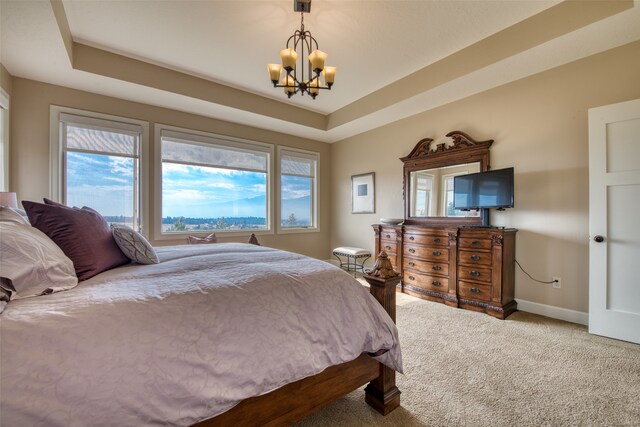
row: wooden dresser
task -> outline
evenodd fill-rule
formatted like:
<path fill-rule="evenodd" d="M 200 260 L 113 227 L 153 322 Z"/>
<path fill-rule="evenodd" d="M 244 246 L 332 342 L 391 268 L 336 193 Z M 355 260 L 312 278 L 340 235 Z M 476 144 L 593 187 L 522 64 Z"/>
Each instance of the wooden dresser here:
<path fill-rule="evenodd" d="M 485 312 L 502 320 L 516 310 L 516 303 L 514 299 L 515 237 L 516 229 L 443 226 L 439 227 L 424 225 L 387 225 L 375 224 L 375 254 L 383 250 L 387 252 L 395 270 L 399 272 L 402 280 L 398 287 L 399 291 L 421 298 L 446 304 L 450 306 Z"/>

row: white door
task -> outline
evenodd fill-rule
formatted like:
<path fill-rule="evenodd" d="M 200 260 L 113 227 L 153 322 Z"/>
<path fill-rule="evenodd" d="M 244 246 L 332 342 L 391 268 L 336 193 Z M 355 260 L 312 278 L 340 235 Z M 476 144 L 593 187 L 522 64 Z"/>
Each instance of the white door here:
<path fill-rule="evenodd" d="M 590 254 L 589 289 L 589 333 L 601 335 L 640 344 L 640 99 L 622 103 L 589 109 L 589 122 Z"/>

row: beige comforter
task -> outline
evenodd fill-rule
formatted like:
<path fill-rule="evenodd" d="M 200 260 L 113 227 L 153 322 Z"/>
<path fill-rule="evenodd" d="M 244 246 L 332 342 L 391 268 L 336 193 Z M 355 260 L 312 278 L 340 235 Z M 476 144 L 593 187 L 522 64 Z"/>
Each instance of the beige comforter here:
<path fill-rule="evenodd" d="M 1 338 L 0 345 L 0 424 L 4 426 L 78 426 L 189 425 L 225 411 L 247 397 L 264 394 L 287 383 L 319 373 L 327 367 L 354 359 L 362 353 L 390 349 L 379 360 L 398 371 L 403 370 L 396 327 L 374 297 L 348 274 L 327 263 L 291 253 L 245 244 L 215 244 L 158 248 L 160 265 L 129 265 L 100 274 L 69 291 L 10 302 L 0 317 Z"/>

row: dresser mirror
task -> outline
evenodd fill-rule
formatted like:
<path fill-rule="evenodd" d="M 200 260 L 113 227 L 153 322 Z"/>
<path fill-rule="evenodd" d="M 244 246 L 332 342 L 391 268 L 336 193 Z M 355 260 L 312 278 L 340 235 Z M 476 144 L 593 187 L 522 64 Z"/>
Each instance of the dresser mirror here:
<path fill-rule="evenodd" d="M 454 176 L 480 172 L 480 162 L 474 162 L 465 164 L 448 166 L 410 172 L 410 180 L 409 184 L 410 198 L 410 217 L 477 217 L 480 215 L 479 211 L 463 211 L 453 209 L 453 180 Z"/>
<path fill-rule="evenodd" d="M 453 176 L 487 171 L 489 167 L 489 148 L 494 140 L 477 141 L 460 131 L 453 131 L 445 136 L 452 139 L 435 144 L 433 139 L 428 138 L 420 140 L 408 156 L 401 158 L 404 164 L 404 180 L 405 224 L 424 223 L 435 225 L 481 225 L 483 216 L 489 214 L 481 211 L 463 211 L 453 209 Z"/>

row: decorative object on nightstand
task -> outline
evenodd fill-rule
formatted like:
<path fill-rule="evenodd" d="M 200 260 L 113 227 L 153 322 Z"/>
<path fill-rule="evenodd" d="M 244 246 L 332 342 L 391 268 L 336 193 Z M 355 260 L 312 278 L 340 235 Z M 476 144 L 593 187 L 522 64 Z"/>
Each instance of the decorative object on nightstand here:
<path fill-rule="evenodd" d="M 358 271 L 365 273 L 364 268 L 364 264 L 367 259 L 371 257 L 371 252 L 361 248 L 353 247 L 339 247 L 334 249 L 332 253 L 339 260 L 339 267 L 349 272 L 353 271 L 355 276 Z M 346 258 L 346 262 L 341 259 L 340 257 Z M 357 260 L 361 260 L 360 264 Z"/>

